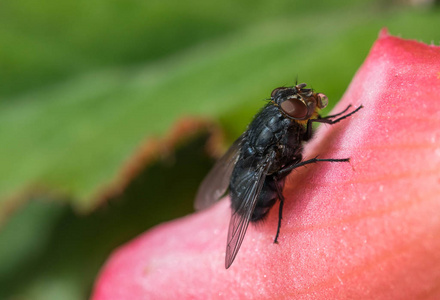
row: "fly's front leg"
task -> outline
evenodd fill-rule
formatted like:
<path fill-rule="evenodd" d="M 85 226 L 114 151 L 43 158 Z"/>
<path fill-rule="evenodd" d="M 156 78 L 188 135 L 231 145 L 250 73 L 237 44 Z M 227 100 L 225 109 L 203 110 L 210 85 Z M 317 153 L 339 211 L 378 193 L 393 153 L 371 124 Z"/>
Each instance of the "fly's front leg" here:
<path fill-rule="evenodd" d="M 349 117 L 364 107 L 362 105 L 353 111 L 336 119 L 332 120 L 332 118 L 336 117 L 342 114 L 348 110 L 351 106 L 350 104 L 343 112 L 325 117 L 319 117 L 315 119 L 311 119 L 308 121 L 323 123 L 330 124 L 334 124 L 339 122 L 344 119 Z"/>
<path fill-rule="evenodd" d="M 320 117 L 317 118 L 326 119 L 333 118 L 341 115 L 348 111 L 349 109 L 352 105 L 350 104 L 341 112 L 333 115 L 329 115 L 325 117 L 318 116 Z"/>
<path fill-rule="evenodd" d="M 362 105 L 353 111 L 345 115 L 342 115 L 346 112 L 347 112 L 352 105 L 350 104 L 341 112 L 336 114 L 327 116 L 322 118 L 319 114 L 316 119 L 309 119 L 307 122 L 306 128 L 306 132 L 303 137 L 303 141 L 309 141 L 313 134 L 313 122 L 319 123 L 334 124 L 352 115 L 364 107 Z M 338 118 L 333 120 L 332 119 L 339 116 L 342 116 Z"/>

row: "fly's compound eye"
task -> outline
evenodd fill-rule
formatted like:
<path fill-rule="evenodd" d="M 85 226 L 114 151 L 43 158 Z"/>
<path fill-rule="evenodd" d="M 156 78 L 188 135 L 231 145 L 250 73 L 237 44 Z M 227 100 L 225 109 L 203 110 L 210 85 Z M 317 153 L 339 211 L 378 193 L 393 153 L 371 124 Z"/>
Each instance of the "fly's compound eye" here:
<path fill-rule="evenodd" d="M 274 99 L 276 94 L 280 91 L 283 90 L 288 89 L 284 87 L 280 87 L 275 89 L 271 92 L 271 99 Z"/>
<path fill-rule="evenodd" d="M 325 94 L 319 93 L 318 96 L 318 106 L 320 109 L 325 108 L 328 104 L 328 98 Z"/>
<path fill-rule="evenodd" d="M 308 109 L 305 103 L 299 99 L 295 98 L 290 98 L 280 104 L 281 109 L 289 116 L 295 119 L 305 119 L 308 113 Z"/>

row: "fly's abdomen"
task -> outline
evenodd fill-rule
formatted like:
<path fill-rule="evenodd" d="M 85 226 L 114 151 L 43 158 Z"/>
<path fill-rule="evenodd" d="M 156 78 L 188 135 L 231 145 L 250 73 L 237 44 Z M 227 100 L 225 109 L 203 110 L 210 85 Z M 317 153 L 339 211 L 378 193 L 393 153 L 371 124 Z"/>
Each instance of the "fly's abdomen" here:
<path fill-rule="evenodd" d="M 235 167 L 231 177 L 229 188 L 229 193 L 231 197 L 231 206 L 234 211 L 241 211 L 240 207 L 243 203 L 243 199 L 248 191 L 250 187 L 255 179 L 255 170 L 252 168 L 246 167 L 239 161 Z"/>
<path fill-rule="evenodd" d="M 259 196 L 253 213 L 251 217 L 251 222 L 256 222 L 265 219 L 270 210 L 276 202 L 278 198 L 277 187 L 273 176 L 267 176 L 261 192 Z M 277 182 L 280 190 L 282 191 L 285 183 L 285 179 L 279 179 Z"/>
<path fill-rule="evenodd" d="M 256 222 L 262 220 L 265 218 L 272 207 L 276 202 L 277 198 L 277 194 L 276 189 L 274 189 L 273 181 L 271 178 L 267 178 L 264 184 L 261 192 L 259 196 L 254 210 L 251 217 L 250 222 Z"/>
<path fill-rule="evenodd" d="M 240 214 L 246 211 L 240 206 L 244 204 L 244 200 L 249 192 L 249 190 L 255 183 L 255 166 L 247 166 L 246 162 L 255 161 L 248 158 L 249 159 L 239 160 L 232 174 L 229 189 L 229 193 L 231 197 L 231 208 L 236 212 Z M 256 204 L 250 219 L 251 222 L 256 222 L 265 218 L 272 206 L 276 203 L 277 197 L 277 191 L 274 180 L 270 175 L 265 180 L 260 193 L 257 196 Z M 278 184 L 284 184 L 284 179 L 283 181 Z"/>

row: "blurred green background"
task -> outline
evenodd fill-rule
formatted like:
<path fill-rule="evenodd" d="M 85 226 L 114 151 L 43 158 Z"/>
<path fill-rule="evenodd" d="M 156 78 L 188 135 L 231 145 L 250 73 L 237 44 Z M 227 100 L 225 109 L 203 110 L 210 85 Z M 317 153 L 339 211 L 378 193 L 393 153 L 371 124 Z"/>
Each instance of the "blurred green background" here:
<path fill-rule="evenodd" d="M 387 26 L 391 34 L 438 45 L 440 41 L 440 12 L 435 3 L 418 4 L 410 1 L 242 1 L 228 0 L 213 2 L 200 1 L 74 0 L 4 1 L 0 5 L 0 299 L 87 299 L 92 289 L 94 278 L 113 249 L 155 225 L 192 212 L 192 203 L 198 185 L 215 160 L 205 150 L 210 130 L 199 130 L 197 134 L 181 131 L 181 140 L 164 154 L 152 156 L 148 163 L 139 161 L 139 172 L 120 193 L 101 195 L 102 188 L 111 188 L 121 169 L 140 147 L 152 139 L 164 137 L 181 117 L 208 118 L 223 128 L 228 143 L 239 135 L 274 87 L 293 84 L 296 78 L 329 96 L 331 104 L 324 114 L 338 101 L 356 71 L 367 55 L 381 28 Z"/>

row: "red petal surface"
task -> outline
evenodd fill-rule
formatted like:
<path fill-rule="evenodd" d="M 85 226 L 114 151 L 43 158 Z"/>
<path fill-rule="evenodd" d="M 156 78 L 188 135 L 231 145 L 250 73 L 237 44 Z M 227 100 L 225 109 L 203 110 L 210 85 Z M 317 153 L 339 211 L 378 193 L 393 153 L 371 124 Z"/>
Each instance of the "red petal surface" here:
<path fill-rule="evenodd" d="M 341 111 L 349 104 L 356 106 L 363 104 L 364 108 L 352 117 L 336 125 L 320 127 L 316 138 L 306 147 L 305 156 L 309 158 L 319 154 L 321 158 L 340 158 L 351 157 L 351 163 L 321 163 L 293 172 L 289 177 L 285 190 L 286 200 L 279 244 L 273 244 L 277 220 L 277 204 L 272 210 L 266 222 L 258 226 L 250 226 L 237 258 L 229 270 L 224 269 L 225 246 L 230 213 L 228 199 L 224 200 L 208 210 L 157 227 L 115 251 L 102 270 L 95 287 L 92 300 L 183 299 L 291 298 L 300 299 L 440 299 L 440 47 L 431 46 L 390 36 L 383 30 L 370 54 L 356 75 L 343 98 L 334 111 Z"/>

